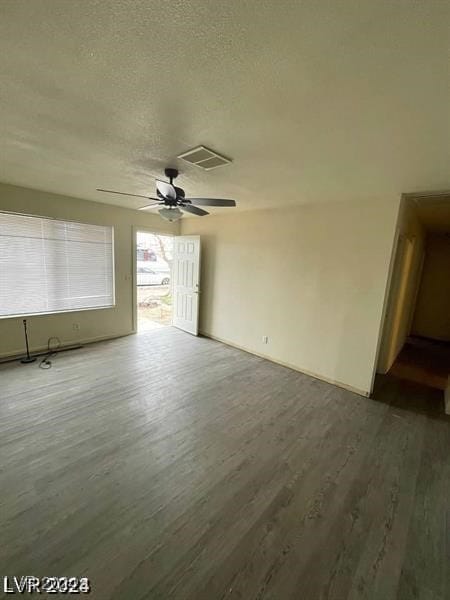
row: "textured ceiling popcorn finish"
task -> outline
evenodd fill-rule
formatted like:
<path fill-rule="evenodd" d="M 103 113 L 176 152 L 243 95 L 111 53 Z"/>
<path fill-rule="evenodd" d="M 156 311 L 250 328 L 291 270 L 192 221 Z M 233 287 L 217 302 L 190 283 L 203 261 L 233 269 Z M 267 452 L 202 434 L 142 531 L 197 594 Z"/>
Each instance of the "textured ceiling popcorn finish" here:
<path fill-rule="evenodd" d="M 2 0 L 0 7 L 0 181 L 97 201 L 138 208 L 140 199 L 96 193 L 97 187 L 147 194 L 154 193 L 154 177 L 161 177 L 165 166 L 179 167 L 181 173 L 177 183 L 193 196 L 236 198 L 239 210 L 318 202 L 369 201 L 421 190 L 449 189 L 449 115 L 447 46 L 450 4 L 441 0 L 398 2 L 383 0 L 350 0 L 317 2 L 251 0 L 243 2 L 120 0 L 97 1 L 91 0 Z M 205 171 L 176 158 L 182 151 L 204 144 L 234 159 L 227 167 Z"/>

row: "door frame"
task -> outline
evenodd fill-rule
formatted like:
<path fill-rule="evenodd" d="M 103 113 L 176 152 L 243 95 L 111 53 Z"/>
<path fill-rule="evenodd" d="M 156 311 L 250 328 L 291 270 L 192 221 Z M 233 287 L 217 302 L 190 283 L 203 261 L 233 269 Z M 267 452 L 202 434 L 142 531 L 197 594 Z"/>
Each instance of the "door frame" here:
<path fill-rule="evenodd" d="M 132 225 L 132 275 L 131 279 L 132 285 L 132 333 L 135 334 L 138 332 L 137 323 L 138 319 L 137 294 L 137 261 L 136 257 L 137 249 L 137 236 L 138 232 L 149 233 L 149 234 L 158 235 L 175 238 L 177 235 L 169 232 L 161 231 L 151 227 L 140 226 Z"/>
<path fill-rule="evenodd" d="M 384 296 L 381 318 L 378 333 L 378 338 L 372 374 L 369 396 L 371 396 L 373 391 L 376 375 L 378 371 L 378 365 L 381 355 L 384 338 L 386 331 L 388 316 L 388 311 L 390 307 L 391 297 L 391 290 L 393 283 L 394 274 L 397 256 L 399 251 L 401 238 L 400 223 L 403 207 L 403 198 L 402 196 L 399 206 L 397 216 L 393 242 L 392 244 Z"/>

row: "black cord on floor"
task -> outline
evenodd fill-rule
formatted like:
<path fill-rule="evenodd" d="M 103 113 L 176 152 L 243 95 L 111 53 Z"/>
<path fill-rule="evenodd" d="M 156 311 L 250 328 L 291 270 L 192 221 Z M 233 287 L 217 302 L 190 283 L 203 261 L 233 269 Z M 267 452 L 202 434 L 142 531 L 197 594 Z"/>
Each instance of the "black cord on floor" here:
<path fill-rule="evenodd" d="M 48 340 L 47 348 L 48 352 L 40 362 L 39 364 L 39 368 L 44 369 L 49 369 L 52 367 L 52 363 L 50 359 L 58 350 L 61 346 L 61 342 L 58 337 L 52 336 Z M 51 348 L 51 344 L 52 340 L 55 340 L 57 344 L 55 347 Z"/>

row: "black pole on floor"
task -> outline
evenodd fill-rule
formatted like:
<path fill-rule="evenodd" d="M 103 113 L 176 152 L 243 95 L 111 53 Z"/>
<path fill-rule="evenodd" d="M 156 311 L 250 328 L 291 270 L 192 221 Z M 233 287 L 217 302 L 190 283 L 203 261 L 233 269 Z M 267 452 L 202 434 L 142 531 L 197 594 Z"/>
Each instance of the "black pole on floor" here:
<path fill-rule="evenodd" d="M 26 319 L 23 319 L 24 333 L 25 337 L 26 349 L 26 357 L 22 358 L 20 362 L 24 364 L 31 363 L 36 361 L 36 358 L 31 356 L 29 350 L 29 346 L 27 330 L 27 323 Z"/>

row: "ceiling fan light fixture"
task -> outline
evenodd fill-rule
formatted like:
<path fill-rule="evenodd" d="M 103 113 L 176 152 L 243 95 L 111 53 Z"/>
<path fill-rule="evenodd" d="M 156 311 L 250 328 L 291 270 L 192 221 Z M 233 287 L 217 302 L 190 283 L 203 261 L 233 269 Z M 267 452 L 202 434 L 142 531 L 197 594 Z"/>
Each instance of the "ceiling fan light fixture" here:
<path fill-rule="evenodd" d="M 174 222 L 178 220 L 183 216 L 181 211 L 177 208 L 163 208 L 158 211 L 158 212 L 162 218 L 170 222 Z"/>

